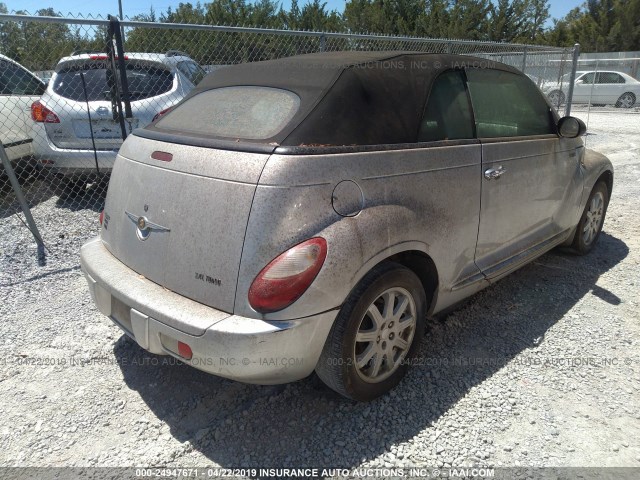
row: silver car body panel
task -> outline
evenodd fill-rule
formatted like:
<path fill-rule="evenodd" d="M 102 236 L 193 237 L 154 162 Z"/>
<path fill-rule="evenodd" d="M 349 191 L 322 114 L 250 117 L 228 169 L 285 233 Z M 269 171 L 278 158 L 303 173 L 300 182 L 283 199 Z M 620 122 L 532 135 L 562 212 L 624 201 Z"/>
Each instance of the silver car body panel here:
<path fill-rule="evenodd" d="M 584 148 L 581 139 L 560 139 L 554 135 L 535 138 L 515 138 L 483 140 L 483 172 L 500 167 L 506 172 L 498 178 L 490 179 L 482 176 L 481 214 L 476 252 L 476 263 L 490 278 L 501 272 L 500 264 L 575 226 L 582 192 L 582 176 L 580 168 L 580 161 Z"/>
<path fill-rule="evenodd" d="M 233 309 L 238 274 L 248 216 L 261 171 L 268 158 L 267 154 L 246 154 L 188 146 L 178 146 L 132 136 L 121 149 L 112 173 L 104 213 L 109 216 L 107 227 L 102 230 L 103 241 L 111 253 L 136 272 L 169 289 L 194 300 L 230 313 Z M 152 231 L 143 243 L 138 236 L 138 227 L 127 212 L 164 227 L 170 231 Z M 164 162 L 151 158 L 152 153 L 157 150 L 172 154 L 172 161 Z"/>
<path fill-rule="evenodd" d="M 479 211 L 481 147 L 478 141 L 465 141 L 454 147 L 440 147 L 314 156 L 272 155 L 266 165 L 257 190 L 245 240 L 245 254 L 241 265 L 235 311 L 242 316 L 256 315 L 248 303 L 247 294 L 250 284 L 260 270 L 279 253 L 311 236 L 322 236 L 328 241 L 329 247 L 324 267 L 300 300 L 284 310 L 266 315 L 268 319 L 288 319 L 303 315 L 312 304 L 316 313 L 340 306 L 354 285 L 370 270 L 375 259 L 391 255 L 402 244 L 413 245 L 412 249 L 431 255 L 438 269 L 441 289 L 446 290 L 459 280 L 480 273 L 473 262 Z M 351 180 L 360 186 L 364 199 L 364 209 L 355 217 L 342 217 L 332 209 L 332 194 L 336 185 L 344 180 Z"/>

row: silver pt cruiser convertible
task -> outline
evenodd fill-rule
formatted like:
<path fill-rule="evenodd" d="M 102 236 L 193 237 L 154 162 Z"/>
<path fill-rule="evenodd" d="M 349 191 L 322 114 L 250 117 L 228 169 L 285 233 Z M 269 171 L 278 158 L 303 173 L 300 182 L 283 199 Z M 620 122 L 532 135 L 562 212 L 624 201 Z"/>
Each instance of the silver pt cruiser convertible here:
<path fill-rule="evenodd" d="M 418 349 L 427 317 L 452 306 L 556 246 L 565 245 L 582 254 L 592 249 L 600 234 L 612 188 L 613 167 L 607 158 L 583 147 L 584 122 L 571 117 L 560 118 L 531 80 L 510 66 L 471 57 L 400 52 L 342 52 L 314 54 L 229 67 L 208 76 L 177 106 L 148 127 L 134 131 L 121 148 L 112 173 L 99 237 L 82 246 L 81 264 L 97 307 L 143 348 L 153 353 L 170 355 L 207 372 L 245 382 L 271 384 L 295 381 L 314 372 L 335 391 L 356 400 L 369 400 L 390 390 L 401 380 Z"/>

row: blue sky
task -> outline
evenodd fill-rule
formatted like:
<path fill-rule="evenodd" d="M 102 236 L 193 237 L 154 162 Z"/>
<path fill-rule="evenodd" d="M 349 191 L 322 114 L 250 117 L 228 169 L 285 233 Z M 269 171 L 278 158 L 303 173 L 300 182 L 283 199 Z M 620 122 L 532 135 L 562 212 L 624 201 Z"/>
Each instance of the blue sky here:
<path fill-rule="evenodd" d="M 105 15 L 109 13 L 118 14 L 118 0 L 19 0 L 0 0 L 6 4 L 9 10 L 23 10 L 34 12 L 41 8 L 52 7 L 64 14 L 70 13 L 74 15 L 100 14 Z M 126 17 L 148 12 L 151 4 L 157 12 L 165 11 L 169 6 L 175 6 L 179 4 L 179 0 L 123 0 L 123 12 Z M 582 4 L 586 0 L 551 0 L 550 5 L 550 13 L 553 18 L 560 18 L 567 14 L 571 9 Z M 334 9 L 340 11 L 344 10 L 345 0 L 325 0 L 329 9 Z M 290 4 L 290 0 L 280 0 L 286 9 Z M 304 0 L 299 0 L 300 5 L 305 4 Z M 192 0 L 193 4 L 198 0 Z M 204 4 L 207 0 L 201 0 Z"/>

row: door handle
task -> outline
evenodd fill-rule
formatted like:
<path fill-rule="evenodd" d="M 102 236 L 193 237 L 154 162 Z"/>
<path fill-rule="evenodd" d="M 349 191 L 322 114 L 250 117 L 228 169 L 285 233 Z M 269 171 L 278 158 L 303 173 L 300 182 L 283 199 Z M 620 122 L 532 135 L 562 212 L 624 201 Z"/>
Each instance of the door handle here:
<path fill-rule="evenodd" d="M 485 178 L 489 180 L 494 179 L 496 179 L 503 175 L 506 171 L 506 170 L 507 169 L 502 166 L 497 166 L 499 167 L 487 169 L 484 173 Z"/>

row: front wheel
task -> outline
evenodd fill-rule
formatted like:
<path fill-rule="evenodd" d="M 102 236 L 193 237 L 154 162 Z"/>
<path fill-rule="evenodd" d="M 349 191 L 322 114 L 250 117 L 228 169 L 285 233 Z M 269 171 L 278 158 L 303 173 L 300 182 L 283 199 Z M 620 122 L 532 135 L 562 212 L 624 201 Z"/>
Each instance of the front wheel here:
<path fill-rule="evenodd" d="M 605 182 L 601 181 L 595 185 L 588 200 L 577 228 L 573 242 L 572 247 L 576 252 L 582 255 L 586 254 L 591 251 L 598 239 L 602 230 L 609 199 L 609 194 L 607 186 Z"/>
<path fill-rule="evenodd" d="M 406 373 L 409 359 L 414 358 L 423 335 L 427 304 L 425 292 L 419 279 L 412 271 L 396 263 L 386 262 L 376 267 L 363 278 L 350 294 L 340 311 L 327 339 L 316 369 L 317 374 L 326 385 L 346 397 L 360 401 L 369 401 L 389 391 L 399 383 Z"/>

